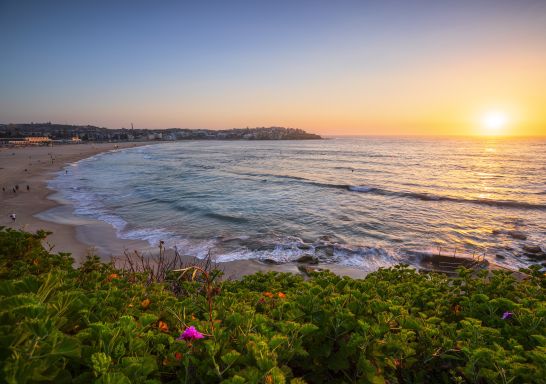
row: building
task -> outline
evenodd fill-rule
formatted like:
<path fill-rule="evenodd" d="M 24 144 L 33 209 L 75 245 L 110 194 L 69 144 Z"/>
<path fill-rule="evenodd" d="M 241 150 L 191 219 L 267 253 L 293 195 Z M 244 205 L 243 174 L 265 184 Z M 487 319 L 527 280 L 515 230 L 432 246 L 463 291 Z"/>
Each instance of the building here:
<path fill-rule="evenodd" d="M 25 137 L 25 139 L 23 139 L 29 143 L 27 144 L 34 145 L 39 145 L 48 144 L 52 141 L 51 140 L 49 137 L 41 136 L 35 136 L 33 137 Z"/>
<path fill-rule="evenodd" d="M 42 136 L 36 136 L 34 137 L 25 137 L 24 139 L 20 139 L 12 140 L 8 141 L 8 144 L 13 145 L 27 146 L 30 145 L 46 145 L 51 144 L 52 140 L 48 137 Z"/>

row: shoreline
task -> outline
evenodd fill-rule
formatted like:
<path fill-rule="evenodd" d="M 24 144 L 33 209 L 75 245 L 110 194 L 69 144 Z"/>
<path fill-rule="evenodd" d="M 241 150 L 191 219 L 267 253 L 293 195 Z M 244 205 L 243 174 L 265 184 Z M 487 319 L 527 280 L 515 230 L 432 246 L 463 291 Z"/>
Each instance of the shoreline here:
<path fill-rule="evenodd" d="M 97 244 L 86 240 L 84 228 L 94 225 L 105 225 L 104 235 L 108 233 L 109 225 L 101 222 L 95 222 L 74 216 L 72 204 L 59 200 L 58 192 L 48 188 L 48 181 L 55 177 L 55 174 L 70 164 L 101 153 L 119 149 L 131 148 L 151 144 L 144 142 L 135 142 L 131 143 L 69 144 L 51 146 L 4 148 L 0 148 L 0 173 L 1 187 L 6 190 L 1 190 L 0 225 L 32 232 L 42 229 L 53 233 L 46 238 L 45 246 L 55 252 L 69 252 L 78 264 Z M 126 246 L 141 246 L 138 241 L 133 242 L 127 241 Z M 12 212 L 16 214 L 16 219 L 14 223 L 9 216 Z M 13 192 L 14 186 L 20 186 L 17 191 Z"/>
<path fill-rule="evenodd" d="M 130 143 L 68 144 L 53 146 L 0 148 L 0 175 L 1 185 L 6 191 L 0 191 L 1 200 L 0 209 L 0 226 L 34 232 L 41 230 L 52 232 L 46 239 L 44 244 L 46 248 L 53 252 L 66 252 L 71 254 L 77 266 L 83 261 L 86 255 L 95 254 L 105 262 L 114 258 L 118 260 L 127 252 L 132 253 L 136 251 L 145 255 L 156 255 L 160 249 L 144 240 L 132 240 L 119 238 L 114 227 L 106 222 L 75 216 L 73 205 L 60 197 L 59 192 L 48 188 L 48 181 L 68 165 L 104 152 L 141 146 L 161 144 L 146 142 L 132 142 Z M 257 272 L 279 271 L 301 274 L 296 263 L 273 265 L 261 263 L 255 260 L 238 260 L 218 264 L 219 268 L 224 271 L 226 278 L 237 278 Z M 324 268 L 338 274 L 358 278 L 367 275 L 364 271 L 348 267 L 324 264 Z M 188 263 L 201 261 L 191 256 L 183 256 L 184 261 Z M 9 216 L 16 213 L 16 221 L 12 222 Z M 20 189 L 13 193 L 16 184 Z M 168 253 L 175 252 L 169 248 Z"/>

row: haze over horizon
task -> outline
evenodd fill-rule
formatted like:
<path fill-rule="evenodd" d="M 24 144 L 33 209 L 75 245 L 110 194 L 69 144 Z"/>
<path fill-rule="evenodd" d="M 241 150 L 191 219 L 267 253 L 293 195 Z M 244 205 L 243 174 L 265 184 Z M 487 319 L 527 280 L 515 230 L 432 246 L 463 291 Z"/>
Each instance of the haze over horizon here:
<path fill-rule="evenodd" d="M 348 1 L 344 2 L 304 1 L 266 3 L 245 1 L 200 3 L 125 1 L 112 2 L 24 1 L 0 1 L 0 39 L 3 55 L 0 67 L 0 123 L 44 121 L 74 124 L 90 124 L 115 128 L 125 127 L 162 128 L 176 127 L 222 129 L 235 127 L 282 126 L 299 128 L 324 135 L 471 135 L 546 136 L 546 1 L 479 0 L 472 2 L 422 1 Z"/>

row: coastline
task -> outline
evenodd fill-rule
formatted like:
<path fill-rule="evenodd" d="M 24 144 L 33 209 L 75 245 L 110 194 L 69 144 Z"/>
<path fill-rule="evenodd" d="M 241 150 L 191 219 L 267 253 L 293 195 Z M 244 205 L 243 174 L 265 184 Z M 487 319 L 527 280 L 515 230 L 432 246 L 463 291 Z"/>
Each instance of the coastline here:
<path fill-rule="evenodd" d="M 46 238 L 46 248 L 50 248 L 53 252 L 70 252 L 77 263 L 97 245 L 92 236 L 85 235 L 92 226 L 95 233 L 101 226 L 100 235 L 112 243 L 110 237 L 121 241 L 116 243 L 116 248 L 139 248 L 148 243 L 137 241 L 124 241 L 115 237 L 115 233 L 109 228 L 109 224 L 82 219 L 73 215 L 73 207 L 55 198 L 56 192 L 48 188 L 47 182 L 66 166 L 71 163 L 111 150 L 129 148 L 151 144 L 144 142 L 128 143 L 70 144 L 53 146 L 0 148 L 0 177 L 2 190 L 0 194 L 2 203 L 0 207 L 0 225 L 32 232 L 42 229 L 53 233 Z M 108 251 L 104 249 L 98 249 L 101 257 L 105 258 Z M 16 222 L 12 221 L 8 215 L 16 213 Z M 20 188 L 13 193 L 15 186 Z"/>
<path fill-rule="evenodd" d="M 47 183 L 67 165 L 92 156 L 118 148 L 123 149 L 156 144 L 148 142 L 131 142 L 127 143 L 70 144 L 47 147 L 0 148 L 0 175 L 1 185 L 6 191 L 0 191 L 1 200 L 0 209 L 0 226 L 34 232 L 41 230 L 52 232 L 45 241 L 45 247 L 53 252 L 66 252 L 71 254 L 77 266 L 89 254 L 96 254 L 104 261 L 108 261 L 113 257 L 123 256 L 125 252 L 137 251 L 146 255 L 152 255 L 158 253 L 158 248 L 143 240 L 131 240 L 118 238 L 115 230 L 109 223 L 75 216 L 73 205 L 61 199 L 57 192 L 48 188 Z M 252 260 L 239 260 L 219 264 L 220 269 L 224 270 L 226 278 L 236 278 L 259 271 L 265 272 L 272 271 L 300 273 L 295 263 L 276 265 L 265 264 Z M 366 276 L 363 271 L 342 266 L 328 265 L 324 267 L 336 273 L 358 278 Z M 192 256 L 184 256 L 185 261 L 191 263 L 195 260 Z M 12 213 L 16 213 L 16 221 L 12 222 L 10 217 Z M 13 193 L 16 184 L 20 188 Z"/>

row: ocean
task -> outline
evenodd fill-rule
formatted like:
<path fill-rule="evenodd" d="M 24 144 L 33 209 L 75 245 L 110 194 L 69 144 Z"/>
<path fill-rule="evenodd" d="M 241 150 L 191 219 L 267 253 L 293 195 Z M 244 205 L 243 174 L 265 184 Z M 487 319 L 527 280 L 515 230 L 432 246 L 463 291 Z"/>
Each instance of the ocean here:
<path fill-rule="evenodd" d="M 546 141 L 542 139 L 353 137 L 303 141 L 181 141 L 108 152 L 72 164 L 50 181 L 49 186 L 74 205 L 75 214 L 108 222 L 115 228 L 118 238 L 143 239 L 156 246 L 160 240 L 182 253 L 202 258 L 210 254 L 218 262 L 246 259 L 255 259 L 270 263 L 292 262 L 303 255 L 314 255 L 325 265 L 336 264 L 369 271 L 399 263 L 415 263 L 411 255 L 417 251 L 442 251 L 458 254 L 483 254 L 491 261 L 509 268 L 517 268 L 531 264 L 532 260 L 522 255 L 524 245 L 546 245 Z"/>

